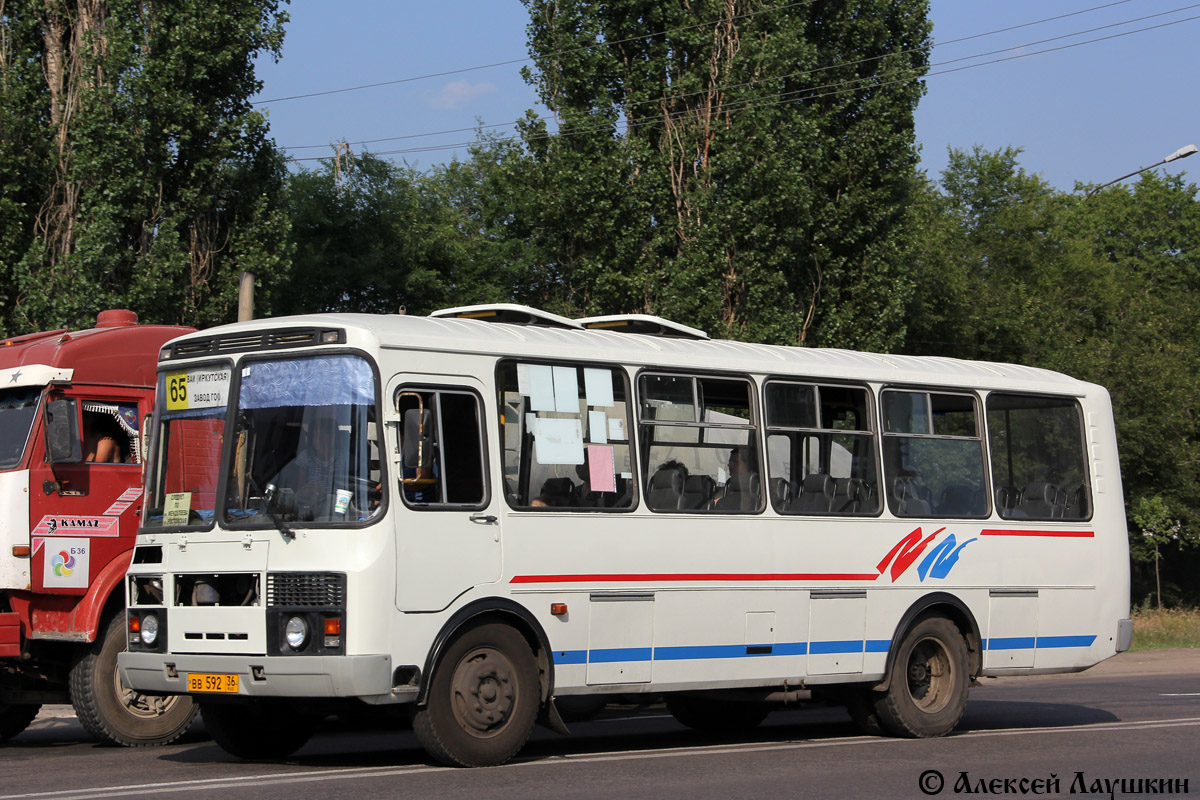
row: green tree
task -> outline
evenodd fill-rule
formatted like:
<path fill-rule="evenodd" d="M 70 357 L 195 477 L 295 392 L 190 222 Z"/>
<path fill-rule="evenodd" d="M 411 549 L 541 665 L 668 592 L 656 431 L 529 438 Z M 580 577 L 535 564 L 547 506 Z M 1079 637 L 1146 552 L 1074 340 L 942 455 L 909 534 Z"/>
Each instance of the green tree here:
<path fill-rule="evenodd" d="M 343 151 L 314 170 L 299 170 L 289 177 L 291 236 L 294 258 L 291 282 L 277 291 L 271 307 L 276 314 L 327 311 L 394 313 L 403 306 L 407 313 L 423 314 L 451 304 L 502 299 L 490 290 L 484 266 L 504 260 L 502 255 L 490 251 L 495 241 L 488 236 L 495 205 L 483 158 L 441 166 L 426 174 L 367 154 L 356 156 Z"/>
<path fill-rule="evenodd" d="M 903 226 L 916 162 L 912 118 L 927 61 L 929 27 L 925 0 L 826 0 L 783 8 L 762 0 L 704 0 L 694 2 L 647 0 L 524 0 L 530 11 L 529 36 L 534 65 L 526 74 L 559 125 L 555 134 L 532 115 L 521 126 L 529 162 L 521 177 L 527 195 L 539 199 L 517 226 L 532 237 L 525 299 L 566 313 L 632 311 L 656 313 L 736 338 L 888 349 L 902 341 L 908 286 L 905 264 L 911 232 Z"/>
<path fill-rule="evenodd" d="M 148 319 L 205 325 L 233 319 L 239 271 L 254 271 L 266 293 L 287 273 L 286 214 L 282 204 L 283 161 L 267 136 L 266 119 L 248 103 L 259 87 L 252 61 L 261 51 L 279 56 L 285 19 L 277 0 L 27 0 L 0 4 L 0 157 L 5 200 L 0 206 L 0 273 L 5 285 L 1 326 L 11 332 L 87 323 L 101 307 L 126 304 Z"/>
<path fill-rule="evenodd" d="M 1200 263 L 1200 212 L 1195 201 L 1196 187 L 1182 179 L 1147 175 L 1131 188 L 1115 187 L 1091 196 L 1057 191 L 1018 165 L 1019 150 L 1007 148 L 993 153 L 976 148 L 970 152 L 953 150 L 939 186 L 927 184 L 913 205 L 913 225 L 923 232 L 913 265 L 916 288 L 909 312 L 908 352 L 1019 363 L 1053 369 L 1108 387 L 1113 399 L 1135 570 L 1134 598 L 1156 592 L 1156 574 L 1143 565 L 1161 562 L 1164 594 L 1173 599 L 1200 600 L 1194 544 L 1200 541 L 1200 423 L 1194 411 L 1200 394 Z"/>

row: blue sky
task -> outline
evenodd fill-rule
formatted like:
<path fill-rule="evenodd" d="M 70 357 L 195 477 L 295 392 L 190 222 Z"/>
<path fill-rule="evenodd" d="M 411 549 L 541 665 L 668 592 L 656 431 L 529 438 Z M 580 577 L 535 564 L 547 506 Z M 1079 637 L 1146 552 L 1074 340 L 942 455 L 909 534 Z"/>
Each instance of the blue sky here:
<path fill-rule="evenodd" d="M 924 168 L 935 178 L 945 165 L 947 147 L 1024 148 L 1021 164 L 1063 190 L 1071 190 L 1077 181 L 1101 183 L 1151 164 L 1184 145 L 1200 142 L 1200 104 L 1195 81 L 1200 23 L 1200 3 L 1175 0 L 932 0 L 935 48 L 930 76 L 916 118 Z M 527 12 L 519 0 L 343 0 L 339 3 L 293 0 L 282 60 L 258 64 L 264 104 L 275 140 L 295 158 L 329 156 L 331 142 L 350 141 L 354 149 L 384 153 L 422 169 L 464 152 L 460 145 L 475 138 L 470 129 L 481 122 L 500 134 L 529 108 L 538 108 L 534 92 L 518 75 L 523 62 L 358 90 L 290 100 L 279 98 L 423 76 L 527 58 L 525 34 Z M 1200 171 L 1200 156 L 1163 167 L 1162 172 Z M 355 142 L 403 137 L 364 145 Z"/>

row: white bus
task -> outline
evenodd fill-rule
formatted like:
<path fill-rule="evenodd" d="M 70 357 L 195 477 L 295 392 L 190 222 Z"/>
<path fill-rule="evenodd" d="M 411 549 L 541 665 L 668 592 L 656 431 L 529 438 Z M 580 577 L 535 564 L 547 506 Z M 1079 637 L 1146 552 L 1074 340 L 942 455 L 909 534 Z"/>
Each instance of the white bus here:
<path fill-rule="evenodd" d="M 1110 399 L 1102 387 L 1024 366 L 717 341 L 694 329 L 646 316 L 567 319 L 519 306 L 452 308 L 429 317 L 324 315 L 258 320 L 176 338 L 161 351 L 155 429 L 142 527 L 127 579 L 129 650 L 120 657 L 121 678 L 140 693 L 192 695 L 217 743 L 242 758 L 282 757 L 305 744 L 322 715 L 361 703 L 410 709 L 418 739 L 437 761 L 458 765 L 497 765 L 520 751 L 536 721 L 565 732 L 557 700 L 632 694 L 660 695 L 680 722 L 698 728 L 748 727 L 761 722 L 775 703 L 816 696 L 843 702 L 864 730 L 908 737 L 942 736 L 957 725 L 976 677 L 1081 671 L 1130 646 L 1128 546 Z"/>

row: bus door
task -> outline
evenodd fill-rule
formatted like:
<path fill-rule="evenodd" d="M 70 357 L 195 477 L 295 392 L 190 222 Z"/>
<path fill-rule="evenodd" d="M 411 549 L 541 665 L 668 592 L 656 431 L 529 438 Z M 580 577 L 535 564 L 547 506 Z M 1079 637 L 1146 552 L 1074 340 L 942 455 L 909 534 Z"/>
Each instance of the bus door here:
<path fill-rule="evenodd" d="M 443 609 L 462 593 L 477 585 L 496 582 L 501 576 L 500 498 L 489 492 L 488 481 L 484 392 L 481 382 L 466 376 L 445 377 L 423 374 L 400 374 L 391 381 L 388 391 L 398 429 L 397 450 L 393 457 L 400 504 L 396 503 L 397 575 L 396 604 L 401 611 L 433 611 Z"/>

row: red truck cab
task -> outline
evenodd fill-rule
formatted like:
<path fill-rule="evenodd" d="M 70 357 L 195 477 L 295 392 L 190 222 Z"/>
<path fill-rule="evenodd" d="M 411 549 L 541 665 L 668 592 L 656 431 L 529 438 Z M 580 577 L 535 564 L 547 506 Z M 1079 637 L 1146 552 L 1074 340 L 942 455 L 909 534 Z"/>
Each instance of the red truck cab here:
<path fill-rule="evenodd" d="M 142 506 L 142 463 L 153 402 L 159 349 L 169 340 L 194 329 L 184 327 L 137 324 L 136 314 L 126 310 L 101 311 L 94 328 L 80 331 L 55 330 L 0 340 L 0 742 L 27 727 L 43 703 L 71 702 L 83 727 L 102 740 L 125 745 L 161 744 L 175 739 L 187 729 L 196 713 L 189 699 L 146 696 L 123 689 L 116 677 L 116 654 L 125 648 L 123 577 L 131 557 Z"/>

